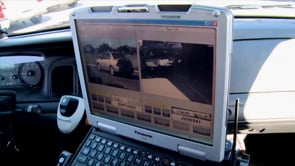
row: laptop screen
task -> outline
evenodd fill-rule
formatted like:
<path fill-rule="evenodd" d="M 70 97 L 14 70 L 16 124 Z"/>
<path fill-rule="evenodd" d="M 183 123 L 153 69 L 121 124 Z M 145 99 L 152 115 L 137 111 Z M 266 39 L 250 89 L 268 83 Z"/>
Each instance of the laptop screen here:
<path fill-rule="evenodd" d="M 227 73 L 228 67 L 224 58 L 227 51 L 219 46 L 219 38 L 218 33 L 220 29 L 218 20 L 202 19 L 159 19 L 139 18 L 121 19 L 113 18 L 93 19 L 86 18 L 82 19 L 75 19 L 74 24 L 78 50 L 78 58 L 81 63 L 81 69 L 83 76 L 82 83 L 89 108 L 88 113 L 94 127 L 103 122 L 113 121 L 118 125 L 123 124 L 148 131 L 152 131 L 151 134 L 135 130 L 133 134 L 143 137 L 152 138 L 154 132 L 183 140 L 190 141 L 207 146 L 214 147 L 214 137 L 215 131 L 214 127 L 218 126 L 219 130 L 224 130 L 224 115 L 225 107 L 227 88 Z M 216 121 L 216 114 L 221 121 Z M 223 125 L 215 123 L 222 121 Z M 218 82 L 218 77 L 223 78 Z"/>

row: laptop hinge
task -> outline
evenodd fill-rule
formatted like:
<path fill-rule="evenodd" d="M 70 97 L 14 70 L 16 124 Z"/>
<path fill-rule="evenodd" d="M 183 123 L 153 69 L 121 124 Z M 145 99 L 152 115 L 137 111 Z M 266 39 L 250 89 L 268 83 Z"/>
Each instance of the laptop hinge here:
<path fill-rule="evenodd" d="M 206 159 L 205 157 L 206 153 L 201 151 L 196 150 L 188 147 L 182 146 L 179 145 L 178 148 L 179 153 L 184 155 L 187 156 L 201 160 L 205 160 Z"/>
<path fill-rule="evenodd" d="M 97 121 L 97 125 L 99 129 L 106 132 L 115 134 L 116 132 L 116 128 L 112 126 L 108 125 L 98 122 Z"/>

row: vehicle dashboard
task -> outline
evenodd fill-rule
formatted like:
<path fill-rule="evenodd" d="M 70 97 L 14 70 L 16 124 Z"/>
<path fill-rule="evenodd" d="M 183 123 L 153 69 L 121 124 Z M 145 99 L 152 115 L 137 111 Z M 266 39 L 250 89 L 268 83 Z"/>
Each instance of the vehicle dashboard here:
<path fill-rule="evenodd" d="M 2 42 L 5 47 L 1 47 L 1 51 L 0 56 L 1 56 L 0 71 L 0 89 L 13 90 L 17 92 L 17 102 L 58 101 L 61 96 L 66 94 L 69 95 L 79 95 L 78 75 L 76 71 L 76 67 L 73 49 L 70 40 L 66 41 L 68 42 L 55 40 L 54 42 L 49 41 L 45 43 L 44 39 L 37 39 L 37 36 L 34 35 L 29 37 L 31 41 L 25 42 L 20 38 L 16 38 L 9 41 Z M 19 43 L 19 47 L 15 46 Z M 26 45 L 21 44 L 26 42 Z M 35 43 L 36 40 L 40 42 Z M 30 97 L 26 96 L 30 95 Z"/>
<path fill-rule="evenodd" d="M 56 158 L 60 152 L 60 147 L 71 149 L 75 149 L 87 131 L 84 124 L 82 126 L 83 130 L 81 129 L 70 135 L 65 136 L 60 133 L 57 126 L 57 109 L 61 95 L 71 95 L 80 96 L 81 94 L 73 47 L 69 29 L 63 30 L 53 31 L 44 33 L 30 34 L 22 36 L 13 36 L 6 39 L 0 40 L 0 125 L 0 153 L 7 150 L 5 147 L 8 142 L 14 141 L 19 151 L 20 158 L 22 158 L 30 163 L 33 160 L 44 164 L 44 159 L 51 162 L 47 165 L 52 165 L 56 163 Z M 16 98 L 11 103 L 7 103 L 7 94 L 13 94 Z M 66 144 L 62 140 L 74 136 L 76 139 L 69 139 Z M 43 153 L 53 154 L 44 158 Z M 30 159 L 34 156 L 34 159 Z M 8 109 L 15 108 L 12 110 Z"/>

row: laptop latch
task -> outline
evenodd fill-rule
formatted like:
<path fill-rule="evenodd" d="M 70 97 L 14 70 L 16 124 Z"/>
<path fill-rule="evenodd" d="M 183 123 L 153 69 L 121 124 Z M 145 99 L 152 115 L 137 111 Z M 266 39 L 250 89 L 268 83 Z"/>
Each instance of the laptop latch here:
<path fill-rule="evenodd" d="M 179 145 L 178 148 L 179 153 L 184 155 L 187 156 L 201 160 L 205 160 L 206 159 L 205 157 L 206 153 L 201 151 L 196 150 L 188 147 L 182 146 Z"/>

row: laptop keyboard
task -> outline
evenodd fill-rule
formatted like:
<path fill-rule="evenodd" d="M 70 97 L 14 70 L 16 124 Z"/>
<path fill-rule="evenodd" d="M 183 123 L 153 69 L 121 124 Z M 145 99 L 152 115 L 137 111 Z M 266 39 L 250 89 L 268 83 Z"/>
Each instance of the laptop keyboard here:
<path fill-rule="evenodd" d="M 183 163 L 175 161 L 170 159 L 145 150 L 133 147 L 132 146 L 103 137 L 92 132 L 87 138 L 85 143 L 82 146 L 80 150 L 76 156 L 72 164 L 74 166 L 133 166 L 139 165 L 143 166 L 181 166 L 188 165 Z"/>

